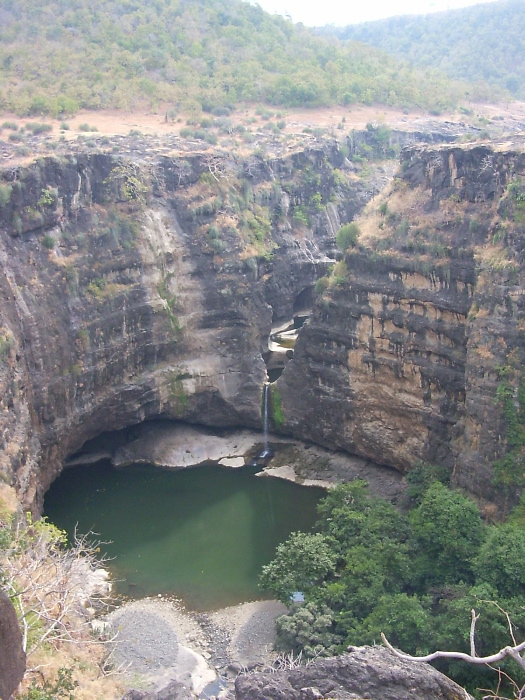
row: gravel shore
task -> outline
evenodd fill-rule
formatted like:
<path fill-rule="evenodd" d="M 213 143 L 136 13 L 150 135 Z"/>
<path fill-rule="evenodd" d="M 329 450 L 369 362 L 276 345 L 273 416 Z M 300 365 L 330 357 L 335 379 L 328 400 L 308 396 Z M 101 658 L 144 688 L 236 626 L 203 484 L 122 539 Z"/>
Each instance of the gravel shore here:
<path fill-rule="evenodd" d="M 124 670 L 130 683 L 157 693 L 174 681 L 181 683 L 193 694 L 204 698 L 219 695 L 227 695 L 237 674 L 247 669 L 260 668 L 270 665 L 276 657 L 273 646 L 275 640 L 274 619 L 286 611 L 285 606 L 277 601 L 254 601 L 207 613 L 188 612 L 179 601 L 156 598 L 147 598 L 122 605 L 105 618 L 110 635 L 117 635 L 113 647 L 113 663 Z"/>

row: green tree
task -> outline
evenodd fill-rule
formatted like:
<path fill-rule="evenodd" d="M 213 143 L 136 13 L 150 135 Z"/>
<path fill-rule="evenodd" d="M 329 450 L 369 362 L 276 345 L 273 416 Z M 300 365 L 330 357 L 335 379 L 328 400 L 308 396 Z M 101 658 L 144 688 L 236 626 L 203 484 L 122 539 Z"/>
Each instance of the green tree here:
<path fill-rule="evenodd" d="M 521 527 L 509 523 L 492 527 L 474 562 L 474 569 L 477 581 L 487 583 L 494 587 L 500 597 L 508 598 L 525 595 L 525 533 Z"/>
<path fill-rule="evenodd" d="M 262 587 L 271 592 L 282 602 L 288 603 L 292 594 L 297 591 L 306 591 L 335 571 L 337 556 L 333 550 L 329 539 L 320 533 L 310 534 L 296 532 L 291 534 L 288 540 L 278 546 L 275 559 L 269 564 L 263 567 L 260 579 Z"/>
<path fill-rule="evenodd" d="M 391 503 L 379 498 L 369 495 L 367 482 L 357 480 L 350 483 L 339 485 L 330 491 L 320 504 L 318 510 L 321 517 L 319 525 L 321 530 L 332 537 L 335 542 L 334 547 L 343 557 L 350 547 L 360 545 L 370 548 L 372 541 L 383 541 L 390 538 L 399 541 L 407 540 L 409 533 L 409 524 L 406 516 L 398 511 Z"/>
<path fill-rule="evenodd" d="M 416 558 L 414 564 L 415 578 L 428 583 L 440 583 L 473 582 L 472 563 L 477 554 L 484 535 L 484 528 L 478 508 L 472 500 L 455 491 L 446 488 L 443 484 L 436 482 L 429 487 L 420 505 L 411 513 L 410 518 L 413 531 L 413 540 Z"/>
<path fill-rule="evenodd" d="M 336 243 L 339 249 L 344 253 L 349 248 L 355 246 L 360 232 L 358 226 L 354 222 L 341 226 L 336 236 Z"/>
<path fill-rule="evenodd" d="M 429 652 L 429 644 L 433 636 L 433 622 L 429 611 L 430 607 L 430 600 L 426 599 L 422 601 L 416 596 L 410 596 L 405 593 L 389 594 L 382 596 L 373 610 L 355 629 L 349 632 L 345 640 L 345 644 L 379 643 L 381 639 L 381 633 L 384 633 L 393 645 L 414 654 L 424 654 Z"/>

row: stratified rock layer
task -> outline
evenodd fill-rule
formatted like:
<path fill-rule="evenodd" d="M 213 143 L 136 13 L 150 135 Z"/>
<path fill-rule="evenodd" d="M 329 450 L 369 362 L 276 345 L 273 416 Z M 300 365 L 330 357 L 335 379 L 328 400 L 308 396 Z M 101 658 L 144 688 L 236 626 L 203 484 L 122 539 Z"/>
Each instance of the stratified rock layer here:
<path fill-rule="evenodd" d="M 509 450 L 508 425 L 498 393 L 504 374 L 517 398 L 525 350 L 524 281 L 525 221 L 521 206 L 525 198 L 525 155 L 506 144 L 496 148 L 485 146 L 411 148 L 403 153 L 401 174 L 391 188 L 369 205 L 359 224 L 362 229 L 358 245 L 348 251 L 298 339 L 294 357 L 274 389 L 274 404 L 280 404 L 280 427 L 299 436 L 340 448 L 407 471 L 420 461 L 436 463 L 453 469 L 455 483 L 480 496 L 493 497 L 493 464 Z"/>
<path fill-rule="evenodd" d="M 361 179 L 334 142 L 277 159 L 247 158 L 199 153 L 126 160 L 103 152 L 48 158 L 2 172 L 0 186 L 0 472 L 17 486 L 22 501 L 40 508 L 43 494 L 67 458 L 93 437 L 158 417 L 210 426 L 259 428 L 269 330 L 311 302 L 315 283 L 334 261 L 335 236 L 340 224 L 353 219 L 388 177 L 378 169 Z M 504 378 L 516 406 L 524 355 L 525 158 L 521 144 L 411 147 L 403 152 L 401 177 L 367 208 L 358 245 L 347 251 L 297 342 L 294 358 L 273 390 L 273 429 L 406 471 L 422 460 L 453 469 L 455 483 L 481 496 L 493 497 L 493 465 L 509 450 L 508 421 L 499 398 Z"/>

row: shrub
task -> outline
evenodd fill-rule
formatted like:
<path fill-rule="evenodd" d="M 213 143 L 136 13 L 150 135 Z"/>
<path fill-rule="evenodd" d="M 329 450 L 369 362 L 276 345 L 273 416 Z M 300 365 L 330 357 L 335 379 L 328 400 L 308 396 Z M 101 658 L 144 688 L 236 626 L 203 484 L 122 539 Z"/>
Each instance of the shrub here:
<path fill-rule="evenodd" d="M 28 122 L 25 126 L 26 130 L 31 131 L 35 135 L 52 131 L 52 125 L 43 123 L 35 122 Z"/>
<path fill-rule="evenodd" d="M 98 128 L 94 126 L 91 126 L 87 123 L 83 123 L 78 126 L 78 130 L 84 132 L 97 132 Z"/>
<path fill-rule="evenodd" d="M 41 195 L 38 202 L 38 207 L 49 207 L 53 205 L 58 197 L 58 190 L 55 188 L 46 189 L 48 188 L 43 188 L 41 191 Z"/>
<path fill-rule="evenodd" d="M 339 249 L 344 253 L 349 248 L 355 246 L 360 232 L 358 226 L 352 222 L 341 227 L 336 236 L 336 243 Z"/>
<path fill-rule="evenodd" d="M 294 222 L 301 226 L 307 227 L 309 224 L 308 216 L 301 207 L 296 207 L 293 214 L 293 218 Z"/>
<path fill-rule="evenodd" d="M 0 184 L 0 207 L 4 207 L 8 203 L 10 199 L 13 187 L 11 184 Z"/>
<path fill-rule="evenodd" d="M 324 293 L 329 286 L 329 278 L 325 276 L 317 280 L 316 284 L 315 285 L 315 293 L 320 296 Z"/>
<path fill-rule="evenodd" d="M 49 250 L 53 249 L 55 245 L 55 241 L 53 237 L 51 235 L 47 234 L 43 237 L 42 242 L 42 244 L 45 248 Z"/>
<path fill-rule="evenodd" d="M 332 632 L 334 618 L 333 613 L 327 606 L 310 602 L 287 614 L 276 619 L 277 645 L 278 649 L 300 653 L 309 658 L 320 656 L 330 656 L 336 654 L 338 650 L 337 646 L 341 639 Z"/>

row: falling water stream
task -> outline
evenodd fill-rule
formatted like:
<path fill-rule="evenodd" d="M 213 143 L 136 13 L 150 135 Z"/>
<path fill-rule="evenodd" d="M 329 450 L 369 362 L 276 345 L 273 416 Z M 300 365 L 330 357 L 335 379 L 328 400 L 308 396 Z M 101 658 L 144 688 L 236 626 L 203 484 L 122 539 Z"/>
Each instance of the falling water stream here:
<path fill-rule="evenodd" d="M 259 457 L 260 461 L 267 459 L 273 454 L 269 447 L 269 389 L 270 391 L 269 383 L 265 383 L 263 393 L 263 443 L 264 445 L 263 450 Z"/>

